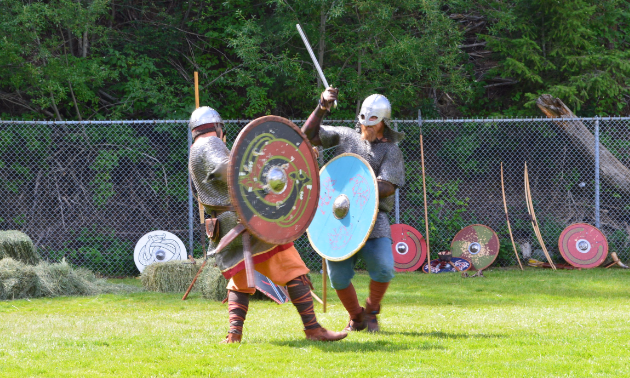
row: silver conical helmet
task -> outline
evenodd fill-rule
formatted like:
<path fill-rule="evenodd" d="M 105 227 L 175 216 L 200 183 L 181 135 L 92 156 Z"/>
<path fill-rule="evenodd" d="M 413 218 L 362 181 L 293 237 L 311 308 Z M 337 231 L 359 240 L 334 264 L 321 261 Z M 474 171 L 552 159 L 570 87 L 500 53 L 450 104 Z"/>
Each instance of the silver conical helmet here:
<path fill-rule="evenodd" d="M 218 123 L 223 126 L 224 124 L 221 117 L 217 111 L 212 108 L 207 106 L 203 106 L 198 108 L 192 113 L 189 124 L 190 129 L 193 130 L 197 127 L 205 124 L 214 123 Z"/>
<path fill-rule="evenodd" d="M 391 118 L 391 105 L 389 101 L 385 96 L 378 94 L 372 94 L 365 99 L 363 103 L 358 117 L 360 123 L 366 126 L 372 126 L 376 125 L 384 119 L 387 121 Z M 369 119 L 374 116 L 378 117 L 375 121 Z"/>

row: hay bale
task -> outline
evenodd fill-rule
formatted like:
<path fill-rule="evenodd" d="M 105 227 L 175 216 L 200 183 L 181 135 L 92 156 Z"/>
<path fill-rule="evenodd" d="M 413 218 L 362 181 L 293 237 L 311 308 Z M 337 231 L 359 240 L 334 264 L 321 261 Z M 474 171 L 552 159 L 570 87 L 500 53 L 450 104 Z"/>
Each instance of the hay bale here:
<path fill-rule="evenodd" d="M 227 288 L 228 280 L 224 278 L 219 269 L 215 266 L 213 258 L 206 265 L 199 277 L 195 287 L 201 291 L 203 298 L 216 301 L 223 301 L 227 296 Z"/>
<path fill-rule="evenodd" d="M 7 258 L 11 258 L 15 260 L 20 261 L 26 264 L 34 265 L 38 263 L 41 259 L 35 249 L 32 241 L 29 236 L 22 232 L 14 230 L 7 231 L 0 231 L 0 260 Z"/>
<path fill-rule="evenodd" d="M 74 269 L 64 261 L 54 264 L 42 262 L 35 266 L 28 265 L 10 258 L 0 259 L 0 299 L 12 299 L 46 297 L 88 295 L 95 295 L 105 293 L 124 293 L 141 291 L 142 289 L 134 286 L 121 284 L 109 284 L 106 280 L 97 278 L 91 271 L 82 268 Z"/>
<path fill-rule="evenodd" d="M 224 278 L 219 269 L 214 266 L 214 261 L 209 261 L 200 275 L 196 284 L 195 288 L 201 291 L 203 298 L 216 301 L 223 301 L 227 296 L 227 288 L 228 280 Z M 267 300 L 271 301 L 272 300 L 261 292 L 257 290 L 251 297 L 252 300 Z"/>
<path fill-rule="evenodd" d="M 140 277 L 143 286 L 146 290 L 158 292 L 185 292 L 189 286 L 200 267 L 201 261 L 194 265 L 177 260 L 179 261 L 174 261 L 154 263 L 145 268 Z"/>
<path fill-rule="evenodd" d="M 3 288 L 0 298 L 4 300 L 9 299 L 15 299 L 31 297 L 36 297 L 39 293 L 39 282 L 33 266 L 24 264 L 24 263 L 8 257 L 0 260 L 0 283 Z"/>
<path fill-rule="evenodd" d="M 58 264 L 39 263 L 34 269 L 39 281 L 39 288 L 40 292 L 38 296 L 45 297 L 67 296 L 90 295 L 95 295 L 101 293 L 96 284 L 96 278 L 90 271 L 82 268 L 75 270 L 64 260 Z"/>

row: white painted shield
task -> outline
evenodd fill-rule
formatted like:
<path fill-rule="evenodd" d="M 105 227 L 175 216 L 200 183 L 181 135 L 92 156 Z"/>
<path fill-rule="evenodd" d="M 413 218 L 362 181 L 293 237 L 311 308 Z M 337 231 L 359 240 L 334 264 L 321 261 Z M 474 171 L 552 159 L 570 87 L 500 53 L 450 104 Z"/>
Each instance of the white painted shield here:
<path fill-rule="evenodd" d="M 164 262 L 178 260 L 187 260 L 187 255 L 186 248 L 181 240 L 175 235 L 166 231 L 153 231 L 144 235 L 137 243 L 134 250 L 134 261 L 138 270 L 141 272 L 149 265 L 156 262 Z"/>

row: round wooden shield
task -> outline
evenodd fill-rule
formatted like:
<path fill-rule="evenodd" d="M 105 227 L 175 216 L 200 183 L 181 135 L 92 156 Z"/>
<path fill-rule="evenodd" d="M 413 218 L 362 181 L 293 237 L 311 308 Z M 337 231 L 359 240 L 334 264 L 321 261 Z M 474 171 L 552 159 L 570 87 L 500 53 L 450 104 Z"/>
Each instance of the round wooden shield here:
<path fill-rule="evenodd" d="M 453 257 L 450 262 L 442 261 L 438 259 L 433 260 L 430 262 L 431 268 L 431 273 L 448 273 L 461 272 L 466 271 L 470 269 L 472 265 L 469 261 L 463 258 L 459 258 Z M 423 273 L 428 273 L 428 265 L 426 263 L 422 268 Z M 456 270 L 455 265 L 457 268 Z"/>
<path fill-rule="evenodd" d="M 232 148 L 228 168 L 228 186 L 232 203 L 241 221 L 250 233 L 263 241 L 273 244 L 285 244 L 293 241 L 303 234 L 313 218 L 316 209 L 319 192 L 318 166 L 311 145 L 298 127 L 285 118 L 274 116 L 265 116 L 252 121 L 240 132 Z"/>
<path fill-rule="evenodd" d="M 608 252 L 608 248 L 607 239 L 600 230 L 589 224 L 580 223 L 573 224 L 564 229 L 561 234 L 558 241 L 559 250 L 566 261 L 573 266 L 580 268 L 593 268 L 598 266 L 606 259 Z"/>
<path fill-rule="evenodd" d="M 307 231 L 310 242 L 315 251 L 323 257 L 332 261 L 342 261 L 352 256 L 365 244 L 373 228 L 378 211 L 378 191 L 377 180 L 371 167 L 363 158 L 356 154 L 346 153 L 336 157 L 323 166 L 320 173 L 321 190 L 316 214 Z"/>
<path fill-rule="evenodd" d="M 139 239 L 134 250 L 134 261 L 138 270 L 141 272 L 150 264 L 158 262 L 164 262 L 176 260 L 186 260 L 187 256 L 186 249 L 182 241 L 175 235 L 166 231 L 153 231 L 146 234 Z"/>
<path fill-rule="evenodd" d="M 424 262 L 426 258 L 427 250 L 426 242 L 420 232 L 411 226 L 403 224 L 391 224 L 392 247 L 392 251 L 394 258 L 394 267 L 397 272 L 413 271 L 417 270 Z"/>
<path fill-rule="evenodd" d="M 484 269 L 491 265 L 497 257 L 499 252 L 500 246 L 499 238 L 493 230 L 485 225 L 475 224 L 466 227 L 459 231 L 451 242 L 451 252 L 453 257 L 461 257 L 467 259 L 472 263 L 473 269 L 480 270 Z"/>

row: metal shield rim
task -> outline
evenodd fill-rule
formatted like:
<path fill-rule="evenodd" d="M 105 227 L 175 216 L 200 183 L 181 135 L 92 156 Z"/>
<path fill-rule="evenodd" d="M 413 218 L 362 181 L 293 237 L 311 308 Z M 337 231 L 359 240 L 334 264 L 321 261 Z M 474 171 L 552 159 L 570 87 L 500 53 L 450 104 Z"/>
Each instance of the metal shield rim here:
<path fill-rule="evenodd" d="M 500 250 L 500 239 L 494 230 L 490 227 L 486 225 L 482 224 L 473 224 L 466 226 L 456 233 L 456 234 L 453 238 L 450 245 L 450 251 L 452 252 L 453 248 L 453 244 L 458 234 L 459 234 L 465 229 L 469 227 L 480 226 L 484 227 L 490 230 L 497 239 L 499 242 L 499 250 L 492 261 L 486 266 L 480 269 L 475 266 L 472 260 L 473 259 L 467 259 L 471 264 L 471 268 L 469 269 L 476 270 L 482 270 L 487 268 L 493 264 L 496 260 L 498 257 Z"/>
<path fill-rule="evenodd" d="M 304 133 L 294 123 L 287 119 L 279 116 L 268 115 L 253 120 L 246 125 L 239 133 L 236 138 L 230 151 L 230 157 L 228 163 L 228 190 L 231 203 L 235 210 L 239 219 L 243 219 L 243 212 L 237 199 L 236 191 L 231 184 L 233 177 L 234 159 L 232 159 L 232 154 L 243 142 L 245 131 L 255 127 L 262 123 L 272 121 L 281 123 L 290 127 L 299 134 L 307 145 L 310 152 L 311 157 L 317 166 L 316 158 L 314 154 L 312 145 Z M 245 227 L 249 233 L 261 240 L 268 243 L 278 245 L 289 243 L 294 241 L 303 235 L 315 215 L 315 210 L 309 217 L 305 227 L 298 232 L 294 233 L 298 236 L 283 239 L 273 240 L 269 240 L 266 235 L 260 233 L 253 229 L 245 222 L 241 222 Z M 319 193 L 320 188 L 319 173 L 313 181 L 317 188 L 316 192 Z"/>
<path fill-rule="evenodd" d="M 567 226 L 561 233 L 558 239 L 558 246 L 560 253 L 565 261 L 571 265 L 577 268 L 587 269 L 591 269 L 600 266 L 606 259 L 608 255 L 609 251 L 609 245 L 606 236 L 600 229 L 593 225 L 586 223 L 581 222 L 579 223 L 574 223 Z M 562 248 L 562 243 L 563 237 L 569 228 L 575 226 L 579 226 L 581 225 L 588 226 L 598 231 L 603 237 L 606 244 L 606 250 L 601 262 L 597 266 L 589 267 L 585 267 L 586 264 L 582 265 L 577 265 L 572 262 L 572 259 L 566 257 L 564 252 Z"/>
<path fill-rule="evenodd" d="M 378 192 L 375 199 L 375 209 L 373 218 L 369 230 L 359 247 L 355 250 L 341 257 L 335 258 L 331 258 L 319 251 L 319 249 L 314 244 L 308 229 L 306 231 L 309 242 L 314 250 L 323 258 L 330 261 L 343 261 L 351 257 L 359 251 L 365 244 L 372 232 L 378 213 L 379 202 Z M 367 166 L 378 191 L 378 182 L 372 168 L 365 159 L 357 154 L 351 153 L 344 153 L 335 157 L 326 163 L 320 170 L 319 175 L 323 172 L 326 167 L 334 161 L 342 157 L 352 156 L 359 159 Z"/>

